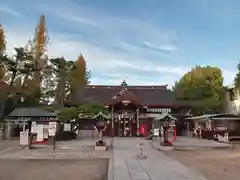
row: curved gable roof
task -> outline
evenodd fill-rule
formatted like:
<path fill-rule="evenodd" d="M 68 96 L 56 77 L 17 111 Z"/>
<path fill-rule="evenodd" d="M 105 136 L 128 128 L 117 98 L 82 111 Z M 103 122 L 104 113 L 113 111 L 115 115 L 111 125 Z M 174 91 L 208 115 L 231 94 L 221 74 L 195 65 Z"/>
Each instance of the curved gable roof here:
<path fill-rule="evenodd" d="M 126 99 L 124 98 L 129 98 L 128 100 L 135 100 L 142 105 L 157 106 L 161 105 L 164 106 L 172 106 L 176 104 L 175 102 L 174 95 L 172 91 L 168 89 L 166 85 L 162 86 L 127 86 L 128 92 L 122 98 Z M 80 104 L 86 102 L 97 102 L 99 103 L 108 105 L 109 104 L 111 99 L 119 93 L 123 88 L 124 87 L 118 86 L 104 86 L 90 85 L 80 90 L 69 99 L 71 105 L 72 104 Z"/>

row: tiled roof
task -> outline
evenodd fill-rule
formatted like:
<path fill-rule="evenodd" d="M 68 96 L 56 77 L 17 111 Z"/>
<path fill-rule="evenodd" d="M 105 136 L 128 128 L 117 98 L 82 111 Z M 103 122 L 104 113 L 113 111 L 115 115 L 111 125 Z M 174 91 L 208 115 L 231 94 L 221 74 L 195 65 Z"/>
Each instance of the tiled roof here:
<path fill-rule="evenodd" d="M 138 99 L 136 95 L 132 90 L 128 90 L 128 88 L 123 88 L 113 97 L 111 97 L 110 101 L 109 99 L 109 104 L 113 105 L 114 104 L 119 103 L 117 102 L 127 101 L 131 101 L 132 103 L 139 104 Z"/>
<path fill-rule="evenodd" d="M 152 106 L 157 105 L 169 106 L 173 106 L 176 104 L 174 99 L 174 95 L 172 91 L 168 89 L 166 85 L 162 86 L 127 86 L 128 93 L 124 94 L 127 96 L 123 98 L 125 98 L 128 96 L 132 98 L 142 105 L 148 105 Z M 96 102 L 104 104 L 109 104 L 113 98 L 115 96 L 125 87 L 119 86 L 106 86 L 90 85 L 78 91 L 76 94 L 69 98 L 69 103 L 74 104 L 80 104 L 84 102 Z"/>
<path fill-rule="evenodd" d="M 30 107 L 26 107 L 24 108 L 17 108 L 12 111 L 8 116 L 9 117 L 56 117 L 56 114 L 52 112 L 50 112 L 37 108 Z"/>

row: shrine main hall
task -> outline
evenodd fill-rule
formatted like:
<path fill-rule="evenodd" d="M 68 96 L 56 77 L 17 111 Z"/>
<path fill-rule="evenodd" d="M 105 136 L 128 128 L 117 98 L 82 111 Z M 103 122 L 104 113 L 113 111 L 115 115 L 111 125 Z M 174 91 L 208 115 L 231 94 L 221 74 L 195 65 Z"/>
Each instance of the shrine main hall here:
<path fill-rule="evenodd" d="M 76 106 L 80 104 L 89 103 L 99 103 L 103 105 L 108 109 L 111 114 L 112 119 L 109 120 L 107 124 L 107 129 L 105 133 L 106 136 L 129 136 L 146 135 L 149 130 L 153 125 L 153 120 L 161 118 L 164 115 L 169 114 L 178 120 L 178 123 L 176 123 L 177 129 L 181 130 L 185 128 L 182 120 L 185 119 L 186 114 L 189 112 L 189 107 L 175 100 L 173 91 L 169 89 L 168 90 L 167 85 L 150 86 L 128 86 L 127 82 L 124 80 L 121 85 L 117 86 L 101 85 L 88 85 L 84 88 L 78 91 L 69 98 L 67 102 L 67 106 Z M 127 128 L 128 133 L 123 134 Z"/>

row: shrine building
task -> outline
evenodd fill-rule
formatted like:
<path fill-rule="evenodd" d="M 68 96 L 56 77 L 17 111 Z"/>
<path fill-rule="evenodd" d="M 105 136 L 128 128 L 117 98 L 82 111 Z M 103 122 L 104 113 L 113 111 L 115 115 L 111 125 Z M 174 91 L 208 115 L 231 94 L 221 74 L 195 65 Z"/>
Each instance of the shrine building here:
<path fill-rule="evenodd" d="M 65 105 L 68 106 L 77 106 L 77 105 L 89 102 L 101 103 L 109 110 L 110 114 L 109 116 L 110 118 L 107 122 L 107 129 L 104 135 L 111 136 L 127 136 L 146 135 L 153 124 L 153 120 L 156 119 L 161 118 L 163 115 L 168 114 L 178 119 L 183 117 L 189 110 L 188 106 L 180 105 L 175 101 L 173 92 L 167 88 L 167 85 L 149 86 L 128 86 L 125 79 L 120 86 L 98 85 L 88 85 L 84 88 L 78 91 L 70 97 Z M 126 128 L 130 133 L 124 134 Z"/>

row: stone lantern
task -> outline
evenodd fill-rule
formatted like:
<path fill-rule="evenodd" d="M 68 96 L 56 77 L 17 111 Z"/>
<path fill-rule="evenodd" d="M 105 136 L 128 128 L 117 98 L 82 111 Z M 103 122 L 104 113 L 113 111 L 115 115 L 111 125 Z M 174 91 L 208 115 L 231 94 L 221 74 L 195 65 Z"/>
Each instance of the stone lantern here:
<path fill-rule="evenodd" d="M 168 143 L 168 130 L 170 126 L 169 120 L 167 119 L 165 119 L 163 123 L 163 129 L 164 143 Z"/>
<path fill-rule="evenodd" d="M 96 131 L 97 130 L 99 137 L 99 141 L 97 141 L 96 145 L 99 146 L 105 146 L 105 144 L 103 140 L 103 132 L 105 131 L 106 127 L 106 122 L 104 120 L 100 119 L 101 120 L 98 120 L 95 126 Z"/>
<path fill-rule="evenodd" d="M 170 127 L 170 123 L 171 119 L 167 116 L 166 116 L 163 121 L 162 125 L 163 129 L 163 138 L 164 138 L 163 142 L 160 142 L 160 145 L 165 146 L 172 146 L 172 144 L 168 139 L 168 131 Z"/>

